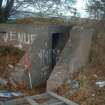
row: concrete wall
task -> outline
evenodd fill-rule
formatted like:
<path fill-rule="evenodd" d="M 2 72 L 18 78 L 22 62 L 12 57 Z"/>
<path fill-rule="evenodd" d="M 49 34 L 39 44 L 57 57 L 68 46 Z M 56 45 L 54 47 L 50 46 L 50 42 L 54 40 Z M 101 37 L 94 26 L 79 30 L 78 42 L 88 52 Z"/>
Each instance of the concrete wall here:
<path fill-rule="evenodd" d="M 48 34 L 48 26 L 41 26 L 39 27 L 27 25 L 22 25 L 12 24 L 14 25 L 6 24 L 1 24 L 0 27 L 0 45 L 2 44 L 6 45 L 10 45 L 15 46 L 13 45 L 21 43 L 24 50 L 24 47 L 28 45 L 29 46 L 30 44 L 30 47 L 38 35 L 40 35 L 44 32 L 47 32 Z M 3 32 L 5 33 L 2 33 Z"/>
<path fill-rule="evenodd" d="M 62 36 L 64 39 L 65 34 L 68 34 L 70 29 L 70 27 L 57 25 L 41 26 L 36 27 L 38 26 L 23 25 L 19 25 L 15 24 L 13 25 L 3 24 L 1 25 L 0 26 L 0 45 L 7 45 L 5 46 L 11 45 L 15 47 L 21 45 L 22 49 L 27 50 L 27 51 L 29 54 L 30 60 L 32 67 L 31 73 L 32 81 L 33 85 L 38 85 L 42 83 L 45 83 L 49 76 L 52 71 L 52 34 L 55 33 L 59 33 L 61 34 L 60 38 L 61 38 L 60 44 L 62 41 Z M 28 75 L 24 75 L 23 78 L 28 81 Z M 23 58 L 20 62 L 24 67 L 23 60 L 24 60 Z M 61 49 L 59 49 L 60 51 L 61 53 Z M 59 48 L 61 48 L 60 46 Z"/>
<path fill-rule="evenodd" d="M 69 27 L 59 26 L 48 26 L 48 31 L 43 30 L 41 34 L 40 34 L 34 42 L 32 46 L 31 52 L 32 62 L 31 61 L 32 65 L 32 70 L 31 74 L 33 82 L 33 84 L 37 84 L 35 85 L 39 84 L 47 82 L 46 81 L 49 77 L 52 71 L 52 52 L 53 54 L 52 49 L 52 34 L 55 33 L 59 33 L 62 35 L 59 37 L 65 36 L 64 33 L 67 34 L 65 33 L 69 33 L 70 28 Z M 61 49 L 59 48 L 56 49 L 61 51 Z"/>
<path fill-rule="evenodd" d="M 67 80 L 72 79 L 72 73 L 73 73 L 77 71 L 82 67 L 85 66 L 86 63 L 88 59 L 91 43 L 92 36 L 93 32 L 93 29 L 90 29 L 82 27 L 73 27 L 73 28 L 70 33 L 70 37 L 61 54 L 59 61 L 57 63 L 47 82 L 47 91 L 49 91 L 55 89 L 60 86 L 67 81 Z"/>

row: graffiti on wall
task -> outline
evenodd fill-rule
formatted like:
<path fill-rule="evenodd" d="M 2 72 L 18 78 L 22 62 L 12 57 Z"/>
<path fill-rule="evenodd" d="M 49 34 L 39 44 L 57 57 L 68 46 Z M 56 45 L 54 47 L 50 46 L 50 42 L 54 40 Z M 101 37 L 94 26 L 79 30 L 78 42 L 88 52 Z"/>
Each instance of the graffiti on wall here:
<path fill-rule="evenodd" d="M 57 62 L 59 57 L 60 51 L 59 49 L 40 49 L 40 52 L 38 54 L 39 58 L 41 62 L 42 63 L 40 63 L 42 68 L 41 69 L 41 76 L 42 80 L 46 78 L 45 77 L 47 78 L 47 74 L 48 76 L 50 72 L 49 67 L 52 65 L 53 61 L 52 63 L 53 59 Z"/>
<path fill-rule="evenodd" d="M 11 32 L 0 32 L 0 40 L 4 41 L 6 43 L 13 41 L 14 41 L 25 44 L 32 44 L 35 39 L 37 35 L 35 34 L 30 34 L 18 32 L 14 32 L 10 31 Z"/>
<path fill-rule="evenodd" d="M 47 78 L 47 74 L 48 76 L 50 72 L 49 67 L 51 64 L 52 66 L 52 59 L 55 59 L 55 61 L 58 61 L 59 56 L 60 52 L 60 50 L 58 49 L 50 49 L 46 48 L 44 49 L 45 48 L 41 49 L 40 50 L 38 53 L 39 58 L 40 60 L 41 72 L 42 78 L 46 78 L 45 77 Z M 8 31 L 10 32 L 0 32 L 0 41 L 4 42 L 2 43 L 7 43 L 7 45 L 10 41 L 11 42 L 15 41 L 16 43 L 27 44 L 32 45 L 32 44 L 36 38 L 37 35 L 35 34 L 31 34 L 19 32 Z"/>
<path fill-rule="evenodd" d="M 59 56 L 60 52 L 60 50 L 58 49 L 40 49 L 40 51 L 38 55 L 40 59 L 42 67 L 44 65 L 48 65 L 52 64 L 52 59 L 55 59 L 55 61 L 58 61 Z"/>

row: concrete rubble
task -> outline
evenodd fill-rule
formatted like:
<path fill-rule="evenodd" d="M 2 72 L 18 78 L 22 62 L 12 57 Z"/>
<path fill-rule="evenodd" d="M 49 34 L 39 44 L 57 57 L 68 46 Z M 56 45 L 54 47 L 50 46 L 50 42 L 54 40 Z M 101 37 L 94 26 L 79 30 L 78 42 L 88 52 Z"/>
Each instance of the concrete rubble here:
<path fill-rule="evenodd" d="M 46 93 L 34 96 L 28 96 L 20 99 L 16 99 L 11 101 L 8 101 L 1 104 L 3 105 L 79 105 L 67 99 L 56 94 L 52 92 L 48 92 L 50 93 Z"/>

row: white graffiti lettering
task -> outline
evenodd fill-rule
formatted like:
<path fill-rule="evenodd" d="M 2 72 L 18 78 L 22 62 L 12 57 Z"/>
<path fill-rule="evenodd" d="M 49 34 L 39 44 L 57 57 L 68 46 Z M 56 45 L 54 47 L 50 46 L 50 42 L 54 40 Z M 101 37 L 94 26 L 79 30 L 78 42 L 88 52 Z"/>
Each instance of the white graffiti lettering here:
<path fill-rule="evenodd" d="M 11 41 L 16 41 L 20 43 L 28 44 L 32 44 L 35 39 L 37 35 L 35 34 L 19 33 L 21 32 L 16 33 L 18 32 L 7 32 L 4 34 L 3 32 L 2 37 L 2 38 L 5 43 Z M 1 37 L 1 36 L 0 35 L 0 37 Z"/>
<path fill-rule="evenodd" d="M 52 63 L 52 59 L 55 59 L 55 61 L 58 61 L 59 53 L 60 55 L 60 50 L 58 48 L 57 50 L 53 49 L 54 50 L 50 49 L 41 49 L 38 55 L 41 61 L 41 65 L 43 66 L 44 65 L 50 65 Z"/>
<path fill-rule="evenodd" d="M 9 37 L 8 33 L 2 35 L 4 35 L 4 42 L 8 42 L 7 41 Z"/>

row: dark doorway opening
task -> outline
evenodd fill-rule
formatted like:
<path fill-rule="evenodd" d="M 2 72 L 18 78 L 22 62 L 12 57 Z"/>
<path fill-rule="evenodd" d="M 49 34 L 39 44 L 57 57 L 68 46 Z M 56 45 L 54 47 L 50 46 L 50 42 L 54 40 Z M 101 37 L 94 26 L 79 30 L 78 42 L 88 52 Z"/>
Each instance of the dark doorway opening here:
<path fill-rule="evenodd" d="M 53 33 L 52 36 L 52 71 L 54 67 L 59 59 L 60 55 L 62 52 L 65 46 L 68 41 L 70 36 L 69 31 L 61 33 Z"/>
<path fill-rule="evenodd" d="M 52 70 L 56 64 L 57 56 L 58 56 L 57 52 L 58 48 L 58 46 L 57 48 L 60 37 L 61 34 L 59 33 L 56 33 L 52 34 Z"/>
<path fill-rule="evenodd" d="M 55 33 L 53 34 L 52 35 L 52 49 L 56 49 L 58 42 L 60 38 L 60 33 Z"/>

